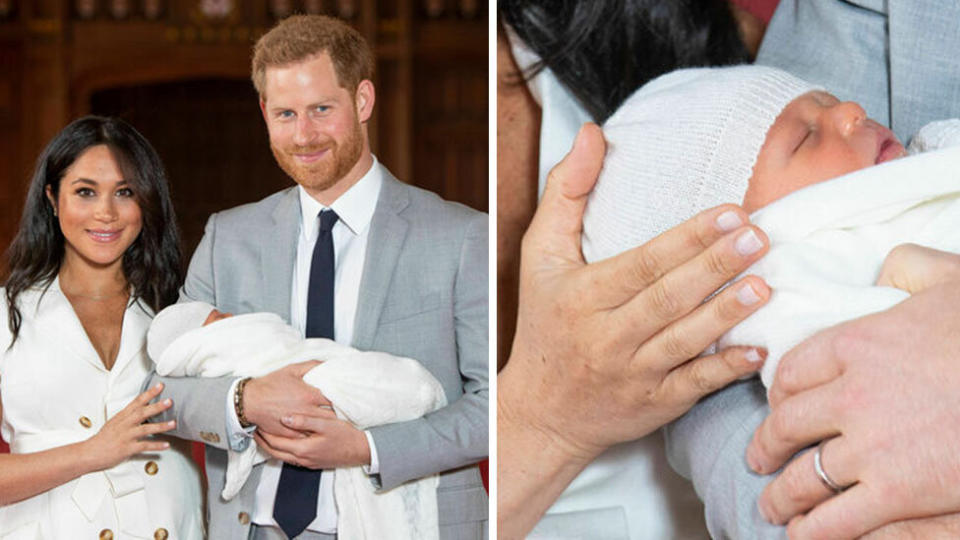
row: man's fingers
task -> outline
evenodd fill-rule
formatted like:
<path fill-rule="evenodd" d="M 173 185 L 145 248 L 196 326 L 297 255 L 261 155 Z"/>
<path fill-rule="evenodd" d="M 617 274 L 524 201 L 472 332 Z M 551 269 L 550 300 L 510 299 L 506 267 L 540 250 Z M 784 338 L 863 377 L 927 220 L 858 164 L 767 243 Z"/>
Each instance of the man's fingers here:
<path fill-rule="evenodd" d="M 595 184 L 601 169 L 605 152 L 605 143 L 602 132 L 597 124 L 587 123 L 582 126 L 570 152 L 549 173 L 541 202 L 524 237 L 523 246 L 537 245 L 537 249 L 568 262 L 582 262 L 580 247 L 580 236 L 582 229 L 582 219 L 588 195 Z"/>
<path fill-rule="evenodd" d="M 326 422 L 337 417 L 331 409 L 322 409 L 318 411 L 317 416 L 299 415 L 287 415 L 281 418 L 281 423 L 288 428 L 301 432 L 306 432 L 319 433 L 325 430 Z"/>
<path fill-rule="evenodd" d="M 862 540 L 918 540 L 948 538 L 960 538 L 960 514 L 949 514 L 932 517 L 911 519 L 884 525 L 864 536 Z"/>
<path fill-rule="evenodd" d="M 298 458 L 294 455 L 288 452 L 286 452 L 274 447 L 261 433 L 255 432 L 254 437 L 259 447 L 275 458 L 288 463 L 296 465 L 298 464 Z"/>
<path fill-rule="evenodd" d="M 792 539 L 814 539 L 827 538 L 840 540 L 858 538 L 885 523 L 898 520 L 904 517 L 897 514 L 899 507 L 877 499 L 869 488 L 862 484 L 858 484 L 817 506 L 806 515 L 791 521 L 787 529 L 788 536 Z"/>
<path fill-rule="evenodd" d="M 710 294 L 740 273 L 764 254 L 769 243 L 765 235 L 756 227 L 744 227 L 726 236 L 697 256 L 681 265 L 641 292 L 614 313 L 621 328 L 634 328 L 638 340 L 645 339 L 698 307 Z M 713 341 L 719 334 L 699 337 L 701 341 Z"/>
<path fill-rule="evenodd" d="M 792 518 L 807 511 L 835 495 L 834 491 L 827 486 L 816 474 L 814 463 L 816 448 L 812 448 L 795 459 L 766 487 L 758 500 L 758 507 L 767 520 L 775 524 L 785 524 Z M 842 487 L 852 484 L 857 481 L 851 474 L 850 454 L 843 437 L 827 440 L 821 452 L 821 465 L 830 480 Z"/>
<path fill-rule="evenodd" d="M 772 410 L 757 429 L 751 442 L 747 449 L 747 462 L 753 470 L 761 474 L 769 474 L 776 470 L 793 455 L 803 448 L 838 434 L 842 413 L 833 404 L 837 402 L 837 394 L 842 391 L 842 381 L 839 380 L 790 397 Z"/>
<path fill-rule="evenodd" d="M 663 381 L 668 394 L 675 396 L 680 402 L 692 404 L 705 395 L 724 387 L 742 377 L 758 370 L 766 356 L 765 351 L 749 347 L 730 347 L 715 354 L 692 360 L 669 373 Z"/>
<path fill-rule="evenodd" d="M 604 286 L 595 288 L 595 299 L 599 304 L 613 307 L 621 305 L 658 280 L 665 274 L 703 252 L 724 236 L 749 222 L 746 213 L 738 206 L 726 204 L 702 212 L 685 222 L 663 233 L 646 243 L 609 259 L 596 262 L 592 266 L 595 275 L 592 279 Z"/>
<path fill-rule="evenodd" d="M 292 438 L 303 437 L 302 433 L 288 428 L 278 422 L 275 426 L 272 426 L 268 432 L 263 426 L 257 426 L 255 433 L 266 433 L 275 437 Z"/>
<path fill-rule="evenodd" d="M 723 290 L 708 302 L 697 307 L 693 312 L 663 329 L 642 346 L 637 352 L 635 359 L 650 362 L 658 369 L 665 372 L 682 365 L 699 354 L 718 339 L 722 334 L 746 318 L 766 303 L 770 296 L 770 288 L 758 276 L 748 276 Z"/>
<path fill-rule="evenodd" d="M 318 365 L 323 363 L 317 360 L 307 360 L 309 361 L 300 362 L 289 366 L 295 376 L 301 379 L 305 374 Z"/>
<path fill-rule="evenodd" d="M 844 370 L 843 358 L 837 358 L 838 347 L 843 347 L 843 332 L 848 323 L 839 326 L 828 328 L 812 336 L 790 350 L 782 357 L 768 395 L 771 406 L 776 407 L 787 397 L 827 383 L 840 377 Z"/>

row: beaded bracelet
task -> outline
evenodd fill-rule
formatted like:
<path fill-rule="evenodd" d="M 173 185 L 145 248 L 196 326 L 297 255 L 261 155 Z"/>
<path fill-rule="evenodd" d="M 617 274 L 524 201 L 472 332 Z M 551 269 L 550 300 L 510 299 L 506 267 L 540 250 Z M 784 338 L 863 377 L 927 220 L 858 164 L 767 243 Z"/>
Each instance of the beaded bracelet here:
<path fill-rule="evenodd" d="M 252 378 L 248 377 L 240 380 L 236 385 L 233 397 L 234 408 L 238 420 L 242 428 L 248 428 L 254 425 L 245 418 L 243 404 L 243 394 L 245 386 Z"/>

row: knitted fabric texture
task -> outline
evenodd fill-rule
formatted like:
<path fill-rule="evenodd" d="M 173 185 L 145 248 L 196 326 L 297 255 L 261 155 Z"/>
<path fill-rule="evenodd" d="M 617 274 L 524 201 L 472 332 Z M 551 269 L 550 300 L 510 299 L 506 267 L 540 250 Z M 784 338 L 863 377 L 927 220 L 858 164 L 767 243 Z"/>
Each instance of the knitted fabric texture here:
<path fill-rule="evenodd" d="M 778 69 L 760 66 L 737 66 L 721 68 L 700 68 L 679 70 L 657 78 L 635 92 L 604 125 L 607 153 L 599 180 L 590 197 L 584 217 L 583 254 L 588 262 L 603 259 L 644 243 L 702 210 L 724 203 L 741 203 L 755 162 L 769 129 L 783 109 L 796 97 L 819 88 Z"/>

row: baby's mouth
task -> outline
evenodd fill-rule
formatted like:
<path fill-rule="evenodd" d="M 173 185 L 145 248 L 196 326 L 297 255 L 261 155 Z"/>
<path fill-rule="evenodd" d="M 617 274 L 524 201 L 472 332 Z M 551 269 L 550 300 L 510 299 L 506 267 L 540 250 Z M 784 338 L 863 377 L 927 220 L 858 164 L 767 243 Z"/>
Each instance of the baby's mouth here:
<path fill-rule="evenodd" d="M 880 142 L 877 156 L 875 164 L 879 164 L 896 159 L 905 155 L 905 150 L 901 143 L 892 135 L 892 133 L 887 132 L 882 135 L 882 141 Z"/>

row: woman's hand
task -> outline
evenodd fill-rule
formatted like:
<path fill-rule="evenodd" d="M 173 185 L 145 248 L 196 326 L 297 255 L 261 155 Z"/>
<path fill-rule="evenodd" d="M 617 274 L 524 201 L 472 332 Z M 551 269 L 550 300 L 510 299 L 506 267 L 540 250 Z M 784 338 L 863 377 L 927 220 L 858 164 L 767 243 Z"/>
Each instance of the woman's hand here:
<path fill-rule="evenodd" d="M 145 423 L 146 420 L 172 407 L 172 401 L 168 399 L 155 403 L 149 403 L 160 394 L 163 384 L 159 383 L 138 396 L 133 401 L 104 424 L 98 433 L 83 443 L 85 454 L 91 459 L 91 471 L 108 469 L 139 453 L 166 450 L 170 443 L 146 439 L 150 436 L 168 431 L 175 427 L 175 420 L 161 423 Z"/>
<path fill-rule="evenodd" d="M 764 233 L 748 224 L 743 210 L 728 204 L 702 213 L 644 245 L 613 258 L 588 265 L 582 259 L 580 242 L 583 209 L 603 163 L 604 143 L 599 127 L 588 123 L 581 131 L 570 153 L 550 174 L 543 200 L 523 240 L 517 332 L 509 362 L 498 377 L 499 491 L 500 529 L 508 539 L 524 535 L 576 474 L 599 453 L 615 443 L 639 438 L 684 413 L 701 397 L 759 368 L 765 353 L 749 348 L 736 348 L 693 359 L 719 336 L 761 306 L 771 293 L 763 281 L 753 275 L 735 283 L 704 304 L 704 299 L 763 255 L 768 245 Z"/>

